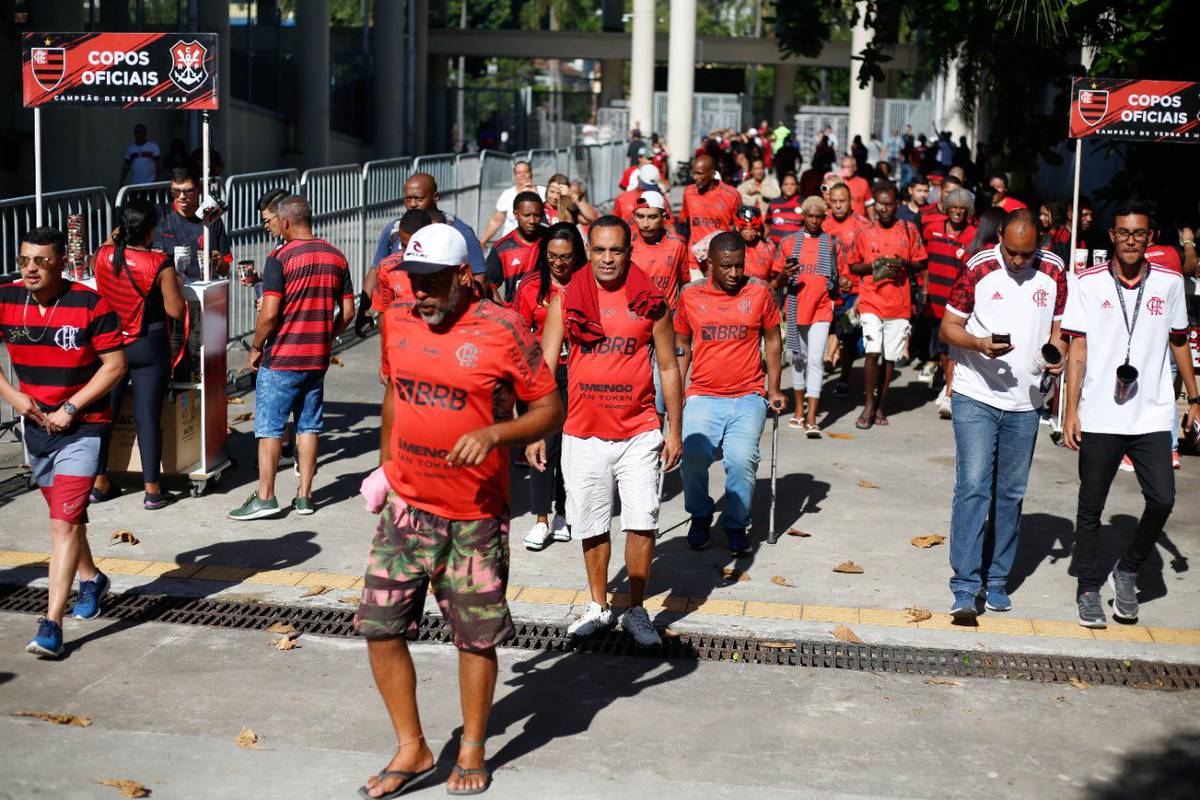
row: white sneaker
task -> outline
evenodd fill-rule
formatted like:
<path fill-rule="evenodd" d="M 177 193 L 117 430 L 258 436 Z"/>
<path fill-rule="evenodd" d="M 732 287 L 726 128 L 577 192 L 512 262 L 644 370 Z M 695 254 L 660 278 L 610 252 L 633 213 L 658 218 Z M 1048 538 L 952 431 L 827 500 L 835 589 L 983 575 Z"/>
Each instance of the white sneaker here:
<path fill-rule="evenodd" d="M 568 627 L 567 632 L 568 636 L 580 638 L 584 638 L 612 628 L 616 621 L 613 616 L 611 608 L 602 608 L 595 601 L 591 601 L 586 612 L 577 620 Z"/>
<path fill-rule="evenodd" d="M 633 638 L 639 647 L 647 648 L 661 644 L 661 639 L 658 633 L 651 623 L 646 610 L 639 606 L 628 609 L 623 615 L 621 621 L 623 630 Z"/>
<path fill-rule="evenodd" d="M 930 386 L 932 386 L 939 365 L 935 362 L 928 362 L 922 369 L 917 379 Z"/>
<path fill-rule="evenodd" d="M 550 540 L 551 536 L 551 532 L 549 526 L 545 523 L 537 522 L 526 535 L 523 540 L 527 549 L 534 550 L 540 550 L 546 547 Z"/>
<path fill-rule="evenodd" d="M 938 411 L 939 417 L 947 420 L 952 419 L 952 406 L 950 396 L 944 392 L 935 403 Z"/>
<path fill-rule="evenodd" d="M 1130 472 L 1135 472 L 1135 468 L 1133 463 L 1127 455 L 1122 457 L 1119 467 L 1119 471 Z"/>
<path fill-rule="evenodd" d="M 560 515 L 555 515 L 552 521 L 551 529 L 554 541 L 565 542 L 571 540 L 571 534 L 566 522 L 565 518 Z"/>

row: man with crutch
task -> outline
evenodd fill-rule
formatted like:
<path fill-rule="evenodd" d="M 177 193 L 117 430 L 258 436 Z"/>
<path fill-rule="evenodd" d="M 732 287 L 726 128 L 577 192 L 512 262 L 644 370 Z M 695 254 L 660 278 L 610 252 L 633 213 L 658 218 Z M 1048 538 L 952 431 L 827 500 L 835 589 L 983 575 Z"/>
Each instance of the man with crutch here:
<path fill-rule="evenodd" d="M 692 372 L 684 393 L 682 473 L 686 510 L 692 519 L 687 538 L 689 546 L 698 550 L 708 546 L 715 504 L 708 490 L 708 473 L 718 447 L 722 449 L 726 475 L 725 504 L 721 521 L 731 555 L 740 556 L 750 552 L 751 506 L 760 456 L 759 443 L 769 406 L 777 415 L 787 402 L 780 389 L 782 342 L 779 312 L 771 289 L 764 281 L 745 276 L 745 245 L 738 234 L 722 231 L 709 243 L 709 276 L 686 286 L 680 295 L 674 321 L 681 376 Z M 759 342 L 765 344 L 767 397 L 763 398 L 764 373 Z"/>

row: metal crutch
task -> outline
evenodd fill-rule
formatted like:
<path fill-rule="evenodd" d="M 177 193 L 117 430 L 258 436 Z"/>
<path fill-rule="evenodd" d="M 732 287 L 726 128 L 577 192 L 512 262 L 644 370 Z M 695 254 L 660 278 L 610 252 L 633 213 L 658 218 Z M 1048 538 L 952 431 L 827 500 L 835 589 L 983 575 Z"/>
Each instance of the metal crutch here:
<path fill-rule="evenodd" d="M 776 492 L 778 435 L 779 431 L 779 414 L 777 410 L 773 415 L 772 432 L 771 463 L 770 502 L 770 515 L 768 537 L 768 544 L 775 544 L 779 536 L 776 526 Z"/>

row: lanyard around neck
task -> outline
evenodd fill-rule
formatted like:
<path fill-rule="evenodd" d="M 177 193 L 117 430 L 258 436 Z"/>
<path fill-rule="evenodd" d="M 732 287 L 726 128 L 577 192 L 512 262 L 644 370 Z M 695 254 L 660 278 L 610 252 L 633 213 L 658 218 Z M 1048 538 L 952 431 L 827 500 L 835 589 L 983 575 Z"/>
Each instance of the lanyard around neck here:
<path fill-rule="evenodd" d="M 1140 275 L 1139 284 L 1133 315 L 1131 321 L 1128 315 L 1124 298 L 1124 288 L 1117 274 L 1118 269 L 1114 260 L 1112 270 L 1112 274 L 1128 336 L 1125 360 L 1125 365 L 1129 364 L 1132 340 L 1133 334 L 1137 323 L 1145 287 L 1148 280 L 1148 273 Z"/>

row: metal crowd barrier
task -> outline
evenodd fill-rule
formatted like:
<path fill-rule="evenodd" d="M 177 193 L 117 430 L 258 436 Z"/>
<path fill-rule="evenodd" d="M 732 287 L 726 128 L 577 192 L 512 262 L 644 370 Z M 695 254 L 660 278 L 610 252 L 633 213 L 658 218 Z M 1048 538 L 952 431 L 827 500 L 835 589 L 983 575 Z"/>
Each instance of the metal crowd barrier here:
<path fill-rule="evenodd" d="M 362 166 L 357 163 L 311 169 L 304 172 L 300 181 L 300 193 L 308 200 L 313 212 L 312 220 L 314 233 L 341 251 L 349 262 L 352 282 L 355 287 L 361 287 L 365 276 L 367 256 L 363 233 L 364 188 Z"/>
<path fill-rule="evenodd" d="M 371 161 L 363 165 L 363 245 L 367 260 L 373 260 L 376 243 L 383 227 L 391 221 L 402 215 L 404 211 L 403 186 L 413 171 L 413 159 L 405 157 Z M 361 282 L 355 286 L 361 288 Z"/>
<path fill-rule="evenodd" d="M 47 193 L 43 195 L 43 224 L 65 231 L 67 227 L 67 216 L 73 214 L 83 214 L 85 219 L 86 245 L 89 252 L 95 252 L 107 238 L 112 228 L 112 207 L 105 188 L 98 186 Z M 0 279 L 7 280 L 16 279 L 16 260 L 19 250 L 20 237 L 27 231 L 36 227 L 35 196 L 20 197 L 0 200 L 0 255 L 3 273 Z"/>
<path fill-rule="evenodd" d="M 169 205 L 172 200 L 169 189 L 170 181 L 157 181 L 149 183 L 124 185 L 120 188 L 113 203 L 114 208 L 121 208 L 127 199 L 138 198 L 147 200 L 156 206 Z M 113 226 L 117 224 L 116 219 Z"/>

